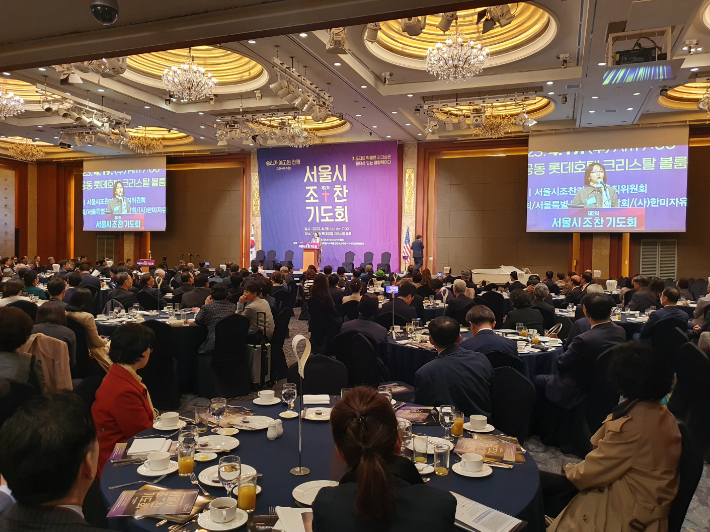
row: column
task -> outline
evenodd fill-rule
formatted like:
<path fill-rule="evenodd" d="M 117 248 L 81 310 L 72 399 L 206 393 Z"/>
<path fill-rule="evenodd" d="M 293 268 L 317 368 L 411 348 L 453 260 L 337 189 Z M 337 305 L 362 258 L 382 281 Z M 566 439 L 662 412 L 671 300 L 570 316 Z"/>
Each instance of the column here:
<path fill-rule="evenodd" d="M 403 144 L 403 155 L 401 164 L 403 169 L 402 176 L 402 213 L 400 239 L 400 246 L 398 250 L 400 267 L 400 271 L 405 271 L 408 264 L 402 259 L 402 251 L 407 233 L 409 231 L 410 245 L 416 239 L 416 190 L 417 148 L 417 142 Z M 425 267 L 428 262 L 427 255 L 433 251 L 430 247 L 425 247 Z"/>

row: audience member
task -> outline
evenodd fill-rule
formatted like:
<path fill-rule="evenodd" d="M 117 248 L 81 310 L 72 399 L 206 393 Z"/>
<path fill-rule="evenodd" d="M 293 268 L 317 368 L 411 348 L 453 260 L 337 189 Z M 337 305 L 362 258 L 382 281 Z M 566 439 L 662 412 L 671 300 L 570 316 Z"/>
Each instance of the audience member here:
<path fill-rule="evenodd" d="M 466 289 L 466 282 L 462 279 L 454 280 L 453 287 L 454 298 L 447 298 L 447 306 L 445 312 L 445 316 L 455 316 L 459 314 L 467 307 L 474 303 L 474 300 L 465 295 Z"/>
<path fill-rule="evenodd" d="M 137 296 L 131 289 L 133 285 L 133 280 L 132 275 L 126 272 L 117 273 L 116 280 L 116 289 L 110 292 L 109 299 L 118 301 L 126 311 L 134 307 L 132 306 L 139 303 Z"/>
<path fill-rule="evenodd" d="M 157 298 L 161 296 L 161 293 L 159 289 L 155 287 L 155 280 L 150 273 L 143 273 L 140 277 L 139 286 L 140 284 L 140 291 L 146 292 L 157 299 Z"/>
<path fill-rule="evenodd" d="M 359 315 L 357 319 L 348 321 L 342 324 L 339 333 L 343 333 L 352 331 L 364 334 L 370 340 L 374 347 L 378 358 L 380 373 L 382 380 L 386 380 L 388 372 L 385 362 L 387 356 L 388 346 L 387 329 L 381 325 L 373 321 L 378 312 L 378 298 L 373 294 L 363 294 L 358 305 L 358 311 Z"/>
<path fill-rule="evenodd" d="M 506 284 L 506 288 L 511 292 L 515 290 L 524 289 L 525 287 L 518 279 L 518 275 L 517 271 L 511 271 L 510 274 L 510 281 Z"/>
<path fill-rule="evenodd" d="M 549 312 L 554 316 L 555 312 L 555 307 L 549 302 L 552 300 L 547 283 L 541 282 L 534 286 L 533 292 L 534 298 L 531 304 L 531 308 L 543 308 Z"/>
<path fill-rule="evenodd" d="M 441 278 L 434 278 L 430 284 L 431 289 L 432 289 L 435 300 L 439 301 L 443 300 L 443 296 L 442 291 L 444 284 Z"/>
<path fill-rule="evenodd" d="M 344 296 L 344 292 L 338 286 L 340 278 L 337 274 L 331 274 L 327 276 L 328 278 L 329 292 L 334 303 L 337 307 L 342 305 L 343 300 Z"/>
<path fill-rule="evenodd" d="M 554 278 L 555 276 L 553 271 L 550 270 L 545 273 L 546 277 L 542 282 L 544 282 L 548 288 L 549 292 L 553 294 L 557 294 L 560 292 L 560 288 Z"/>
<path fill-rule="evenodd" d="M 40 333 L 64 342 L 67 344 L 71 367 L 75 366 L 76 358 L 76 336 L 74 332 L 67 327 L 67 320 L 64 303 L 57 300 L 51 300 L 38 307 L 37 313 L 32 333 Z"/>
<path fill-rule="evenodd" d="M 208 285 L 208 276 L 200 273 L 194 281 L 194 289 L 191 290 L 183 294 L 180 306 L 181 309 L 197 307 L 202 307 L 204 304 L 206 299 L 210 294 L 210 289 Z M 186 286 L 184 282 L 182 286 Z"/>
<path fill-rule="evenodd" d="M 698 298 L 696 307 L 693 313 L 694 320 L 693 323 L 697 326 L 703 325 L 705 316 L 705 308 L 710 302 L 710 283 L 707 289 L 707 293 L 705 296 Z M 2 305 L 2 300 L 0 300 L 0 305 Z"/>
<path fill-rule="evenodd" d="M 583 529 L 596 530 L 622 529 L 656 531 L 668 529 L 668 514 L 679 487 L 679 464 L 681 452 L 681 436 L 676 419 L 661 402 L 670 389 L 673 376 L 662 355 L 650 347 L 637 343 L 628 343 L 615 347 L 608 373 L 610 382 L 619 390 L 622 400 L 591 439 L 593 449 L 581 463 L 564 465 L 562 475 L 544 472 L 540 473 L 546 515 L 556 518 L 547 530 L 551 532 L 578 529 L 581 521 L 585 522 Z"/>
<path fill-rule="evenodd" d="M 533 329 L 540 334 L 544 334 L 544 321 L 540 312 L 531 307 L 533 298 L 529 293 L 524 290 L 519 289 L 511 292 L 509 298 L 510 304 L 513 309 L 505 316 L 504 323 L 507 328 L 515 329 L 517 323 L 523 323 L 528 330 Z"/>
<path fill-rule="evenodd" d="M 283 277 L 283 280 L 285 284 L 290 285 L 294 280 L 292 275 L 293 269 L 293 267 L 286 266 L 282 266 L 280 270 Z"/>
<path fill-rule="evenodd" d="M 345 293 L 349 292 L 348 291 L 348 281 L 345 268 L 341 266 L 337 268 L 337 274 L 339 278 L 338 283 L 338 287 L 345 290 Z"/>
<path fill-rule="evenodd" d="M 248 333 L 250 337 L 250 343 L 260 343 L 264 329 L 266 332 L 266 340 L 268 341 L 273 334 L 274 328 L 274 322 L 272 313 L 268 302 L 260 297 L 261 291 L 259 283 L 253 282 L 249 282 L 246 286 L 242 295 L 239 299 L 236 312 L 248 318 L 250 322 Z"/>
<path fill-rule="evenodd" d="M 66 294 L 66 282 L 62 278 L 57 275 L 55 275 L 48 281 L 47 286 L 47 291 L 49 295 L 49 301 L 55 301 L 62 305 L 62 309 L 66 309 L 68 302 L 64 301 L 64 298 Z"/>
<path fill-rule="evenodd" d="M 326 274 L 318 274 L 315 278 L 310 292 L 309 309 L 310 314 L 309 325 L 310 338 L 315 352 L 323 352 L 327 342 L 340 332 L 340 327 L 342 323 L 342 318 L 336 307 L 330 292 L 328 280 Z"/>
<path fill-rule="evenodd" d="M 68 304 L 71 298 L 77 289 L 81 286 L 82 280 L 81 274 L 77 272 L 72 272 L 65 276 L 68 287 L 65 292 L 64 301 Z"/>
<path fill-rule="evenodd" d="M 360 301 L 362 296 L 361 291 L 361 283 L 359 279 L 355 277 L 350 281 L 349 287 L 350 295 L 344 296 L 342 300 L 343 304 L 349 301 L 355 300 L 356 301 Z"/>
<path fill-rule="evenodd" d="M 565 305 L 573 304 L 575 305 L 579 304 L 584 294 L 581 288 L 581 279 L 578 275 L 574 275 L 570 277 L 570 282 L 569 286 L 572 287 L 565 293 Z"/>
<path fill-rule="evenodd" d="M 331 411 L 330 422 L 336 453 L 349 469 L 337 487 L 322 488 L 313 502 L 313 530 L 351 532 L 366 530 L 380 532 L 439 531 L 453 532 L 457 501 L 450 493 L 427 486 L 413 463 L 399 454 L 401 444 L 396 416 L 387 399 L 369 387 L 357 387 L 344 396 Z"/>
<path fill-rule="evenodd" d="M 215 329 L 217 322 L 226 317 L 235 313 L 237 309 L 236 305 L 227 300 L 228 292 L 226 285 L 223 283 L 217 283 L 212 287 L 210 296 L 207 297 L 205 303 L 195 316 L 195 323 L 199 325 L 206 325 L 208 330 L 207 338 L 201 345 L 198 351 L 200 353 L 209 353 L 214 349 L 215 341 Z"/>
<path fill-rule="evenodd" d="M 21 405 L 12 417 L 5 422 L 0 429 L 0 469 L 16 502 L 0 514 L 0 529 L 4 532 L 98 532 L 102 529 L 89 526 L 83 516 L 82 507 L 85 498 L 98 472 L 97 460 L 99 453 L 95 427 L 85 402 L 76 394 L 69 392 L 36 396 Z"/>
<path fill-rule="evenodd" d="M 689 290 L 690 284 L 688 278 L 681 278 L 677 281 L 676 286 L 679 291 L 679 298 L 684 299 L 690 301 L 694 300 Z"/>
<path fill-rule="evenodd" d="M 463 350 L 485 354 L 495 351 L 507 353 L 517 357 L 518 353 L 516 342 L 502 336 L 497 335 L 493 330 L 496 323 L 494 314 L 486 305 L 477 305 L 470 309 L 466 315 L 466 320 L 469 324 L 473 337 L 462 342 L 460 346 Z"/>
<path fill-rule="evenodd" d="M 662 307 L 649 315 L 648 320 L 643 326 L 640 332 L 640 338 L 649 338 L 653 335 L 654 329 L 657 325 L 665 320 L 672 319 L 685 324 L 683 327 L 685 329 L 692 328 L 692 325 L 688 325 L 688 314 L 683 310 L 677 306 L 679 298 L 679 291 L 677 288 L 669 287 L 663 290 L 660 300 Z"/>
<path fill-rule="evenodd" d="M 641 276 L 636 276 L 633 280 L 633 286 L 635 290 L 628 305 L 629 309 L 633 311 L 645 312 L 645 310 L 652 306 L 657 307 L 659 304 L 657 296 L 649 287 L 650 283 L 649 278 Z"/>
<path fill-rule="evenodd" d="M 33 325 L 32 321 L 28 314 L 18 308 L 8 307 L 0 307 L 0 377 L 30 384 L 40 393 L 44 390 L 44 379 L 41 361 L 33 355 L 21 351 L 21 347 L 26 343 L 32 333 Z"/>
<path fill-rule="evenodd" d="M 39 287 L 39 280 L 37 271 L 29 269 L 24 272 L 23 279 L 24 283 L 23 294 L 29 296 L 31 295 L 36 297 L 41 300 L 48 300 L 44 289 Z"/>
<path fill-rule="evenodd" d="M 580 287 L 583 293 L 586 293 L 588 287 L 592 285 L 594 283 L 592 274 L 590 271 L 586 271 L 582 274 L 581 279 L 581 285 Z"/>
<path fill-rule="evenodd" d="M 87 263 L 81 263 L 78 268 L 82 279 L 82 286 L 86 287 L 91 286 L 97 289 L 101 288 L 102 284 L 101 280 L 96 276 L 92 275 L 90 265 Z"/>
<path fill-rule="evenodd" d="M 417 319 L 417 311 L 412 305 L 417 290 L 411 282 L 409 283 L 400 283 L 399 287 L 399 291 L 396 298 L 385 303 L 382 307 L 380 314 L 392 313 L 394 308 L 394 313 L 404 318 L 407 323 Z"/>
<path fill-rule="evenodd" d="M 194 289 L 194 278 L 192 273 L 185 271 L 178 276 L 180 279 L 180 283 L 178 287 L 174 290 L 173 295 L 176 295 L 188 293 Z"/>
<path fill-rule="evenodd" d="M 165 280 L 166 272 L 163 268 L 159 268 L 154 271 L 155 281 L 155 286 L 163 296 L 173 291 L 170 285 L 170 283 Z"/>
<path fill-rule="evenodd" d="M 108 354 L 110 342 L 101 337 L 98 333 L 93 313 L 93 294 L 86 288 L 79 288 L 74 294 L 66 310 L 67 317 L 75 320 L 83 326 L 86 332 L 86 341 L 90 356 L 95 359 L 107 372 L 110 365 Z"/>
<path fill-rule="evenodd" d="M 597 284 L 588 286 L 587 293 L 583 298 L 581 303 L 576 312 L 579 312 L 581 307 L 582 316 L 574 321 L 566 339 L 564 341 L 564 346 L 569 346 L 576 336 L 592 329 L 588 318 L 584 315 L 583 306 L 586 298 L 595 293 L 604 293 L 602 286 Z"/>
<path fill-rule="evenodd" d="M 3 307 L 20 300 L 25 301 L 29 301 L 28 297 L 21 294 L 25 286 L 24 281 L 20 280 L 12 279 L 11 280 L 7 280 L 3 286 L 3 297 L 0 301 L 0 307 Z"/>

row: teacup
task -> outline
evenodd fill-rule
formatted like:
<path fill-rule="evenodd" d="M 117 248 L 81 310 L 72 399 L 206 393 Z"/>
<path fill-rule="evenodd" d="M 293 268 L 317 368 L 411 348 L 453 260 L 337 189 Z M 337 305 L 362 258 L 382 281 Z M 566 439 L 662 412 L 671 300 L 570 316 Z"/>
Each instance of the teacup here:
<path fill-rule="evenodd" d="M 262 390 L 258 392 L 259 399 L 263 401 L 271 401 L 275 398 L 275 394 L 273 390 Z"/>
<path fill-rule="evenodd" d="M 401 332 L 401 327 L 396 325 L 394 327 L 393 325 L 393 330 L 398 333 Z"/>
<path fill-rule="evenodd" d="M 471 415 L 469 423 L 472 429 L 476 430 L 480 430 L 485 428 L 487 424 L 487 417 L 482 415 Z"/>
<path fill-rule="evenodd" d="M 549 341 L 549 345 L 552 347 L 560 346 L 562 344 L 562 340 L 558 338 L 550 338 Z"/>
<path fill-rule="evenodd" d="M 481 470 L 483 465 L 483 458 L 480 454 L 472 453 L 466 453 L 461 456 L 462 464 L 464 469 L 468 472 L 477 472 Z"/>
<path fill-rule="evenodd" d="M 170 428 L 177 427 L 179 420 L 179 413 L 175 412 L 166 412 L 161 414 L 159 418 L 159 422 L 166 428 Z"/>
<path fill-rule="evenodd" d="M 527 343 L 524 341 L 517 341 L 517 349 L 519 352 L 525 350 L 527 346 Z"/>
<path fill-rule="evenodd" d="M 148 469 L 155 471 L 160 471 L 164 470 L 169 467 L 170 459 L 170 452 L 161 451 L 159 452 L 155 452 L 148 455 L 147 459 Z"/>
<path fill-rule="evenodd" d="M 226 523 L 235 519 L 237 511 L 237 500 L 230 497 L 221 497 L 213 500 L 209 505 L 210 511 L 210 516 L 213 521 L 217 523 Z"/>

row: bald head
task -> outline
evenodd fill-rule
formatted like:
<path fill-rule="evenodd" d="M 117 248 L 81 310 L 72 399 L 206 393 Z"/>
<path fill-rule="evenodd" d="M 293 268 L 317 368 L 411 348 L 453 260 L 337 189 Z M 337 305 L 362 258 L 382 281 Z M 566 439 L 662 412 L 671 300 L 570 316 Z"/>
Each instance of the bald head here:
<path fill-rule="evenodd" d="M 580 286 L 581 284 L 581 280 L 580 276 L 576 275 L 573 275 L 570 279 L 573 285 L 576 286 Z"/>

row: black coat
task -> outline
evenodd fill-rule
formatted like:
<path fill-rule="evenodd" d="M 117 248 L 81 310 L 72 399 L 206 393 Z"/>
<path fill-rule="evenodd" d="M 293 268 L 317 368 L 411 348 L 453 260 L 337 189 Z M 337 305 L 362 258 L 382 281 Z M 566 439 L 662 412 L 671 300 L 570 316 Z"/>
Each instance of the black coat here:
<path fill-rule="evenodd" d="M 418 318 L 417 311 L 413 305 L 409 305 L 403 300 L 397 297 L 394 301 L 394 312 L 399 315 L 405 318 L 408 323 Z M 380 314 L 387 313 L 392 313 L 392 301 L 385 302 L 380 310 Z"/>
<path fill-rule="evenodd" d="M 466 350 L 486 354 L 494 351 L 505 352 L 517 357 L 518 355 L 517 345 L 515 341 L 498 335 L 493 330 L 487 329 L 482 329 L 473 337 L 461 342 L 460 347 Z"/>
<path fill-rule="evenodd" d="M 515 329 L 517 323 L 524 323 L 527 328 L 537 330 L 539 334 L 544 334 L 544 321 L 541 313 L 537 310 L 531 307 L 523 307 L 523 308 L 510 311 L 506 316 L 504 322 L 506 328 Z"/>

